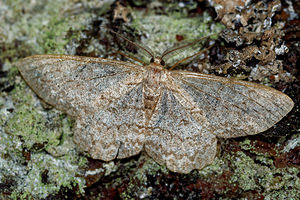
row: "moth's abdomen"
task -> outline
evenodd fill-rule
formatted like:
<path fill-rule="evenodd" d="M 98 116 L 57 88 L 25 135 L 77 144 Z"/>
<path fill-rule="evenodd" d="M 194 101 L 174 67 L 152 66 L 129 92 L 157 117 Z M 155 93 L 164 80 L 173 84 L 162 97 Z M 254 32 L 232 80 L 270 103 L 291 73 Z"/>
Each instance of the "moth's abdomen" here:
<path fill-rule="evenodd" d="M 146 115 L 146 119 L 148 122 L 151 118 L 152 114 L 161 95 L 161 91 L 164 87 L 165 71 L 158 70 L 156 69 L 152 69 L 154 70 L 149 70 L 145 75 L 143 85 L 144 108 L 145 110 Z"/>
<path fill-rule="evenodd" d="M 160 87 L 152 88 L 148 85 L 150 84 L 146 82 L 145 81 L 143 90 L 144 104 L 144 108 L 146 116 L 146 121 L 149 121 L 155 108 L 158 101 L 160 97 Z"/>

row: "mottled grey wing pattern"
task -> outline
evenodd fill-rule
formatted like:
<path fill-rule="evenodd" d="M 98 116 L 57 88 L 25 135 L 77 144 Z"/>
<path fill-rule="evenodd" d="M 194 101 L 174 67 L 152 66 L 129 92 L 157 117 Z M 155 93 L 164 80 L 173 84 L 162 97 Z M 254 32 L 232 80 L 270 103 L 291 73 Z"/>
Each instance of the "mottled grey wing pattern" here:
<path fill-rule="evenodd" d="M 142 89 L 142 84 L 139 84 L 138 86 L 129 91 L 121 97 L 103 109 L 95 109 L 95 112 L 89 115 L 79 116 L 77 119 L 75 129 L 75 142 L 79 145 L 81 150 L 89 152 L 94 159 L 99 159 L 107 161 L 117 158 L 125 158 L 139 153 L 142 149 L 144 145 L 145 135 L 145 121 L 143 95 Z"/>
<path fill-rule="evenodd" d="M 286 95 L 272 88 L 249 82 L 241 81 L 209 75 L 187 72 L 174 71 L 172 75 L 175 79 L 177 84 L 181 87 L 181 93 L 185 95 L 191 102 L 195 102 L 199 109 L 205 111 L 205 116 L 210 125 L 211 133 L 219 137 L 228 138 L 256 134 L 266 130 L 284 117 L 293 107 L 293 101 Z"/>
<path fill-rule="evenodd" d="M 100 109 L 108 105 L 125 94 L 142 81 L 142 71 L 140 66 L 124 62 L 98 58 L 84 57 L 61 55 L 36 55 L 21 60 L 17 65 L 22 75 L 28 84 L 36 93 L 40 97 L 46 102 L 71 115 L 76 116 L 81 112 L 89 114 L 94 112 L 95 108 Z"/>
<path fill-rule="evenodd" d="M 185 102 L 184 97 L 179 93 L 167 89 L 163 89 L 158 103 L 150 121 L 149 122 L 146 135 L 145 146 L 146 152 L 156 161 L 161 164 L 166 164 L 167 167 L 174 172 L 187 173 L 194 169 L 200 169 L 213 161 L 216 153 L 216 146 L 217 142 L 216 137 L 212 134 L 210 134 L 204 125 L 195 120 L 190 111 L 196 110 L 197 108 L 186 110 L 184 105 L 180 102 Z"/>
<path fill-rule="evenodd" d="M 142 92 L 143 70 L 140 66 L 124 62 L 104 59 L 61 55 L 42 55 L 24 58 L 18 65 L 22 75 L 31 88 L 44 100 L 58 109 L 76 117 L 76 124 L 74 136 L 74 140 L 82 150 L 89 152 L 93 158 L 108 161 L 117 157 L 122 158 L 128 157 L 136 154 L 140 152 L 144 145 L 145 132 L 143 127 L 145 123 L 144 117 Z"/>

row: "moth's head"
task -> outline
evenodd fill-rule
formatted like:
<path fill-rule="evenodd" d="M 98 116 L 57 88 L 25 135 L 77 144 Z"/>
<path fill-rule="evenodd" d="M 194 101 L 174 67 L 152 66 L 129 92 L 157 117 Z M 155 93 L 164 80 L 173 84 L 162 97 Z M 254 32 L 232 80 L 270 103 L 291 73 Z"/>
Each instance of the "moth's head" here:
<path fill-rule="evenodd" d="M 150 63 L 157 65 L 160 65 L 165 66 L 165 64 L 164 60 L 160 57 L 152 57 L 150 61 Z"/>

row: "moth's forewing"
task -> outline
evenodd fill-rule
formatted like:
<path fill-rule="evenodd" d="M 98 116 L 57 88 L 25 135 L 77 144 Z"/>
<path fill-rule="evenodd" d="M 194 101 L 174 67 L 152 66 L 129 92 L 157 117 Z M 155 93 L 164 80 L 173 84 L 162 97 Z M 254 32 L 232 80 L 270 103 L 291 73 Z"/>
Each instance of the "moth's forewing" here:
<path fill-rule="evenodd" d="M 141 128 L 144 124 L 143 102 L 141 84 L 143 80 L 143 72 L 140 66 L 125 62 L 106 59 L 74 56 L 58 55 L 38 55 L 25 58 L 16 64 L 25 80 L 38 96 L 56 108 L 71 115 L 75 116 L 76 120 L 74 131 L 74 140 L 79 146 L 81 150 L 89 152 L 93 158 L 109 161 L 117 157 L 122 158 L 128 157 L 139 153 L 143 147 L 144 143 L 144 132 Z"/>
<path fill-rule="evenodd" d="M 62 55 L 36 55 L 22 59 L 17 65 L 23 77 L 27 83 L 34 91 L 38 96 L 51 105 L 71 115 L 76 116 L 78 112 L 92 112 L 96 109 L 100 108 L 110 103 L 111 99 L 117 98 L 119 96 L 123 95 L 135 85 L 141 81 L 141 71 L 140 66 L 125 62 L 99 58 L 85 57 Z"/>
<path fill-rule="evenodd" d="M 286 114 L 290 112 L 294 105 L 293 101 L 288 96 L 281 92 L 270 87 L 254 83 L 209 75 L 187 72 L 174 71 L 173 75 L 177 81 L 177 84 L 181 87 L 181 91 L 190 102 L 195 102 L 199 109 L 205 111 L 205 115 L 212 127 L 213 132 L 216 136 L 225 138 L 256 134 L 266 130 L 282 119 Z"/>

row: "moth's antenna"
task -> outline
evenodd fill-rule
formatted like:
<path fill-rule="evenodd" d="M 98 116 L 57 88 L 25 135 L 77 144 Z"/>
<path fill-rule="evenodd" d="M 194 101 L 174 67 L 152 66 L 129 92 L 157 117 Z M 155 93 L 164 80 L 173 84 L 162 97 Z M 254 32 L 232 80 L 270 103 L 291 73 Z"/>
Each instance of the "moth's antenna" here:
<path fill-rule="evenodd" d="M 214 46 L 212 45 L 207 48 L 200 51 L 195 54 L 192 55 L 180 60 L 170 67 L 169 70 L 173 70 L 177 65 L 191 58 L 203 53 L 204 52 L 208 50 Z"/>
<path fill-rule="evenodd" d="M 139 48 L 143 50 L 148 54 L 152 57 L 150 58 L 154 58 L 154 53 L 148 48 L 138 44 L 132 41 L 131 41 L 125 37 L 118 33 L 110 29 L 107 29 L 110 31 L 115 34 L 119 37 L 125 40 L 131 44 L 138 47 Z"/>
<path fill-rule="evenodd" d="M 217 33 L 213 34 L 206 36 L 194 41 L 181 46 L 170 48 L 172 49 L 168 49 L 162 54 L 161 58 L 163 59 L 166 55 L 171 54 L 178 51 L 179 50 L 181 50 L 185 48 L 193 45 L 199 42 L 204 39 L 212 36 L 215 35 L 219 34 L 220 33 Z M 192 57 L 194 56 L 189 56 Z"/>
<path fill-rule="evenodd" d="M 128 58 L 138 62 L 145 66 L 147 64 L 141 60 L 130 55 L 125 54 L 120 51 L 117 51 L 116 54 L 119 54 L 125 57 L 129 57 Z"/>

